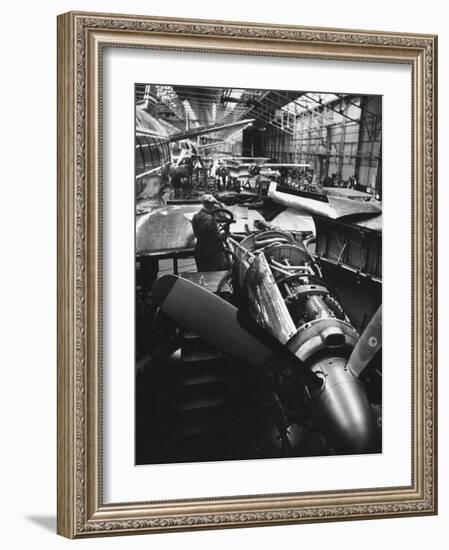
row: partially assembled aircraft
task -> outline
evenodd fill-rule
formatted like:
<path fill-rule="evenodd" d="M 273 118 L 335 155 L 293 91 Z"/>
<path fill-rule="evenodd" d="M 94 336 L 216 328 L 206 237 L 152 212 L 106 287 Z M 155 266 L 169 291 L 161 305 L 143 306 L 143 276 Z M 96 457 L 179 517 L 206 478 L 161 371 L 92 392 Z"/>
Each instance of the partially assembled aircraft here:
<path fill-rule="evenodd" d="M 219 124 L 191 129 L 184 132 L 169 134 L 166 128 L 142 106 L 136 109 L 136 149 L 135 153 L 136 185 L 136 200 L 138 201 L 143 198 L 157 200 L 167 182 L 169 173 L 173 176 L 177 173 L 184 176 L 188 169 L 181 160 L 187 158 L 185 153 L 174 160 L 170 150 L 170 143 L 184 143 L 184 147 L 180 146 L 181 152 L 188 149 L 187 156 L 192 154 L 193 150 L 190 139 L 198 136 L 234 128 L 246 127 L 254 123 L 253 119 L 242 120 L 227 124 Z"/>
<path fill-rule="evenodd" d="M 310 168 L 310 164 L 304 163 L 279 163 L 267 162 L 271 159 L 267 157 L 254 157 L 226 156 L 216 160 L 212 168 L 212 172 L 221 177 L 240 178 L 250 178 L 259 175 L 270 177 L 279 177 L 281 170 L 288 171 Z"/>
<path fill-rule="evenodd" d="M 169 316 L 186 329 L 193 332 L 231 356 L 249 363 L 270 373 L 273 387 L 281 402 L 287 402 L 290 409 L 302 409 L 302 421 L 316 423 L 316 429 L 326 437 L 328 444 L 338 453 L 354 453 L 379 452 L 378 410 L 371 406 L 367 389 L 361 379 L 362 374 L 381 346 L 381 308 L 378 309 L 360 337 L 342 306 L 329 289 L 318 264 L 302 242 L 285 232 L 265 231 L 251 234 L 239 243 L 229 237 L 228 247 L 234 259 L 233 280 L 240 303 L 239 309 L 200 285 L 174 275 L 165 275 L 158 279 L 153 286 L 153 300 Z M 289 425 L 287 416 L 284 436 L 289 446 Z"/>
<path fill-rule="evenodd" d="M 381 410 L 378 387 L 382 369 L 379 354 L 382 345 L 381 296 L 382 265 L 381 260 L 381 205 L 378 201 L 339 196 L 309 197 L 290 191 L 279 191 L 273 181 L 267 199 L 285 208 L 283 214 L 290 212 L 289 223 L 301 219 L 304 226 L 289 231 L 283 223 L 276 227 L 276 218 L 269 223 L 258 210 L 248 209 L 243 224 L 236 220 L 233 212 L 221 209 L 217 214 L 217 223 L 226 234 L 225 247 L 230 259 L 230 270 L 221 274 L 232 290 L 232 300 L 221 298 L 220 291 L 212 292 L 203 284 L 200 273 L 193 282 L 185 276 L 167 275 L 157 278 L 151 289 L 153 303 L 185 330 L 197 335 L 229 355 L 268 374 L 285 421 L 280 435 L 286 456 L 294 445 L 291 418 L 300 419 L 308 429 L 321 434 L 333 453 L 381 452 L 380 424 Z M 165 205 L 155 202 L 153 209 L 136 219 L 136 257 L 141 258 L 181 257 L 192 253 L 195 242 L 190 221 L 199 204 Z M 168 143 L 178 138 L 164 135 L 156 120 L 145 116 L 146 124 L 138 124 L 136 141 L 137 199 L 157 196 L 172 162 Z"/>
<path fill-rule="evenodd" d="M 305 426 L 320 433 L 333 453 L 356 453 L 377 452 L 381 450 L 379 426 L 381 414 L 378 397 L 373 399 L 373 386 L 379 386 L 379 351 L 381 347 L 381 237 L 378 218 L 381 212 L 379 204 L 338 197 L 327 202 L 302 200 L 296 195 L 290 195 L 289 220 L 306 218 L 298 209 L 312 213 L 316 228 L 313 235 L 310 231 L 288 231 L 274 228 L 275 220 L 268 224 L 257 210 L 248 209 L 244 226 L 227 210 L 217 211 L 217 223 L 227 231 L 226 248 L 231 259 L 229 272 L 220 275 L 229 282 L 233 292 L 232 304 L 207 288 L 198 273 L 193 283 L 187 276 L 167 275 L 157 278 L 152 289 L 152 301 L 185 330 L 195 334 L 234 358 L 269 373 L 274 392 L 286 410 L 283 437 L 286 441 L 283 451 L 288 455 L 295 443 L 292 419 L 303 421 Z M 200 205 L 189 204 L 160 207 L 138 219 L 137 246 L 141 254 L 191 254 L 195 241 L 189 221 Z M 278 192 L 277 200 L 285 199 L 286 193 Z M 276 192 L 272 183 L 271 200 Z M 242 206 L 233 210 L 241 215 Z M 336 275 L 329 268 L 337 269 Z"/>

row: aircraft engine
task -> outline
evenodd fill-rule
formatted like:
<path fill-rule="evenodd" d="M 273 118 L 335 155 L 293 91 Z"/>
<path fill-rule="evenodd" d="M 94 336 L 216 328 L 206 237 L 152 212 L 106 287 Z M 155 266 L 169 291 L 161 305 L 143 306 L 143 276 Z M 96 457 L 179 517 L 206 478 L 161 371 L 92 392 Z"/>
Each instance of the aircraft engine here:
<path fill-rule="evenodd" d="M 226 177 L 228 176 L 230 172 L 228 167 L 223 165 L 217 168 L 217 175 L 221 177 Z"/>
<path fill-rule="evenodd" d="M 237 265 L 240 291 L 252 317 L 300 359 L 307 368 L 323 381 L 320 388 L 304 388 L 309 409 L 318 422 L 319 426 L 338 451 L 351 452 L 369 452 L 375 447 L 377 435 L 376 420 L 364 385 L 348 366 L 348 359 L 360 338 L 337 299 L 329 290 L 318 266 L 303 244 L 288 233 L 277 231 L 268 231 L 247 236 L 236 248 L 236 253 L 240 260 Z"/>
<path fill-rule="evenodd" d="M 256 176 L 259 174 L 260 174 L 261 169 L 259 165 L 257 164 L 251 164 L 248 168 L 248 173 L 252 176 Z"/>

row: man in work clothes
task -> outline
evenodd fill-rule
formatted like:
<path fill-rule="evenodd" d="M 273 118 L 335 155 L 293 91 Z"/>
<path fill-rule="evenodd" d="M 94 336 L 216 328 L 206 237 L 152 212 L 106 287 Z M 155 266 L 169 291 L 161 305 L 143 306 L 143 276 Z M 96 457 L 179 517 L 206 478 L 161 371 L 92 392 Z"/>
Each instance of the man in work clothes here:
<path fill-rule="evenodd" d="M 220 231 L 212 213 L 216 209 L 222 206 L 211 194 L 206 194 L 201 198 L 202 208 L 193 216 L 192 221 L 193 230 L 196 238 L 196 245 L 194 255 L 198 271 L 213 271 L 226 270 L 229 266 L 223 246 L 223 242 L 226 237 L 225 233 Z"/>

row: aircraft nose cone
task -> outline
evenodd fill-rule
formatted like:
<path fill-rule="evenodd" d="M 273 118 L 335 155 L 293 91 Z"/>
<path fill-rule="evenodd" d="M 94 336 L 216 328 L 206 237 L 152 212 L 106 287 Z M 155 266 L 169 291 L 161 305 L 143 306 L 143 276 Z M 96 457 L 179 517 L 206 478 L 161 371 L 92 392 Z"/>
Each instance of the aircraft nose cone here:
<path fill-rule="evenodd" d="M 323 387 L 312 399 L 312 405 L 322 430 L 338 450 L 348 453 L 374 452 L 376 446 L 377 432 L 377 424 L 364 386 L 346 367 L 346 360 L 341 358 L 327 358 L 316 363 L 312 368 L 313 372 L 324 379 Z"/>

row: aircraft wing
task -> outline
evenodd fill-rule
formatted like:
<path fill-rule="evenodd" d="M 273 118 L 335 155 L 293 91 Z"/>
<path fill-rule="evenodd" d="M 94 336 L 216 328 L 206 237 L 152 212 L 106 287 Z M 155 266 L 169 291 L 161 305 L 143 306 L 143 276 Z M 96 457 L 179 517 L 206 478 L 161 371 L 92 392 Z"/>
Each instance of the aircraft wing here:
<path fill-rule="evenodd" d="M 261 169 L 270 168 L 293 168 L 310 167 L 310 164 L 286 163 L 270 163 L 262 162 L 258 165 Z M 238 159 L 224 159 L 230 162 L 238 163 L 238 167 L 248 167 L 256 165 L 261 160 L 257 159 L 253 159 L 255 162 L 244 162 L 240 163 Z"/>
<path fill-rule="evenodd" d="M 339 196 L 327 195 L 326 200 L 318 200 L 314 198 L 291 193 L 277 191 L 277 186 L 276 182 L 271 182 L 268 192 L 268 196 L 277 203 L 294 208 L 304 213 L 308 213 L 312 215 L 317 215 L 333 219 L 338 219 L 351 216 L 352 217 L 366 218 L 378 216 L 382 213 L 382 204 L 378 201 L 372 200 L 368 201 L 364 200 L 356 200 L 349 198 Z"/>
<path fill-rule="evenodd" d="M 251 165 L 258 162 L 266 164 L 265 163 L 265 161 L 267 161 L 271 159 L 268 157 L 254 157 L 232 156 L 228 156 L 223 158 L 223 160 L 234 162 L 237 162 L 241 164 L 245 164 L 246 163 L 240 162 L 243 161 L 248 161 L 246 164 Z"/>
<path fill-rule="evenodd" d="M 314 234 L 316 233 L 315 226 L 312 216 L 308 214 L 303 214 L 292 208 L 288 208 L 275 216 L 269 223 L 276 228 L 280 228 L 282 231 L 297 232 L 309 232 Z"/>
<path fill-rule="evenodd" d="M 170 142 L 183 140 L 186 139 L 191 138 L 210 133 L 218 132 L 224 130 L 248 126 L 255 122 L 255 119 L 248 119 L 244 120 L 238 121 L 232 123 L 224 124 L 219 124 L 191 129 L 186 131 L 182 133 L 170 135 L 168 138 Z"/>
<path fill-rule="evenodd" d="M 371 194 L 353 189 L 346 188 L 342 187 L 323 187 L 323 194 L 346 198 L 361 199 L 371 199 L 374 197 Z"/>
<path fill-rule="evenodd" d="M 265 163 L 260 167 L 263 168 L 261 167 L 267 168 L 265 167 L 276 168 L 303 168 L 310 167 L 311 165 L 307 163 Z"/>
<path fill-rule="evenodd" d="M 192 229 L 191 220 L 196 212 L 200 211 L 201 205 L 197 204 L 169 205 L 156 208 L 137 217 L 136 226 L 136 256 L 151 256 L 176 254 L 182 252 L 189 252 L 194 250 L 196 240 Z M 251 231 L 255 230 L 257 220 L 264 220 L 263 216 L 258 212 L 242 206 L 235 205 L 226 207 L 234 214 L 235 221 L 231 226 L 231 233 L 245 233 L 247 229 Z"/>
<path fill-rule="evenodd" d="M 222 141 L 215 141 L 210 143 L 197 145 L 198 149 L 205 149 L 212 148 L 219 145 L 224 144 L 227 142 L 220 140 Z"/>
<path fill-rule="evenodd" d="M 192 205 L 172 205 L 156 208 L 136 218 L 136 256 L 153 256 L 166 253 L 167 255 L 174 254 L 185 251 L 193 251 L 195 244 L 195 238 L 190 220 L 194 213 L 200 209 L 200 205 L 196 204 Z"/>
<path fill-rule="evenodd" d="M 171 134 L 172 135 L 164 135 L 163 130 L 158 131 L 156 132 L 153 127 L 155 123 L 152 119 L 153 126 L 149 126 L 147 121 L 148 117 L 144 120 L 140 119 L 136 116 L 136 133 L 149 136 L 166 138 L 170 142 L 174 142 L 192 138 L 209 133 L 213 133 L 233 128 L 245 127 L 251 125 L 256 119 L 248 119 L 226 124 L 218 124 L 209 126 L 205 126 L 191 129 L 184 132 Z"/>

